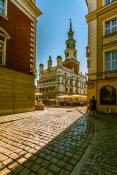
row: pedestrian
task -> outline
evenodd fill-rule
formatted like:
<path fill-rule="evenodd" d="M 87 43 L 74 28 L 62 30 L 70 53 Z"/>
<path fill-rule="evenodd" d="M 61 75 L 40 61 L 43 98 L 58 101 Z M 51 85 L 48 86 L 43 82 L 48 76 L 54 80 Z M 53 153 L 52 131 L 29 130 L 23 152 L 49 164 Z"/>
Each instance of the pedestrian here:
<path fill-rule="evenodd" d="M 95 97 L 94 95 L 90 101 L 91 110 L 92 114 L 95 114 L 96 112 L 96 107 L 97 99 L 96 101 Z"/>

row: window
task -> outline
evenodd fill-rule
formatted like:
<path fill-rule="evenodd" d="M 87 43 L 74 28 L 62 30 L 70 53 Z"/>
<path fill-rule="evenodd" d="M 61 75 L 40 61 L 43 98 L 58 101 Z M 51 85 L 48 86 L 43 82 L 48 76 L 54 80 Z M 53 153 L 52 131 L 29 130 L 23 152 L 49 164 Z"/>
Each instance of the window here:
<path fill-rule="evenodd" d="M 7 0 L 0 0 L 0 15 L 8 16 L 7 15 Z"/>
<path fill-rule="evenodd" d="M 105 24 L 105 34 L 107 35 L 114 32 L 117 32 L 117 18 L 113 19 L 109 21 L 108 20 Z"/>
<path fill-rule="evenodd" d="M 4 14 L 5 12 L 5 0 L 0 0 L 0 14 Z"/>
<path fill-rule="evenodd" d="M 117 70 L 117 51 L 113 51 L 109 52 L 106 52 L 105 55 L 105 71 Z"/>
<path fill-rule="evenodd" d="M 0 65 L 3 65 L 4 52 L 4 42 L 3 44 L 0 40 Z"/>
<path fill-rule="evenodd" d="M 67 58 L 69 56 L 69 52 L 66 52 L 65 55 Z"/>
<path fill-rule="evenodd" d="M 110 0 L 104 0 L 104 3 L 105 5 L 110 3 L 112 1 Z"/>
<path fill-rule="evenodd" d="M 106 5 L 111 3 L 112 2 L 117 1 L 115 0 L 104 0 L 104 4 Z"/>

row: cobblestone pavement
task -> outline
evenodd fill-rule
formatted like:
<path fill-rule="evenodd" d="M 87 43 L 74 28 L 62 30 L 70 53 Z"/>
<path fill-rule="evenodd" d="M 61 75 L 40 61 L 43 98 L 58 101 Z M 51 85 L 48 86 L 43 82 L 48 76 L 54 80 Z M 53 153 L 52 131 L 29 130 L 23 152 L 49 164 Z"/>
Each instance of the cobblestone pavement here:
<path fill-rule="evenodd" d="M 97 114 L 93 120 L 93 121 L 95 125 L 95 134 L 93 140 L 92 140 L 90 145 L 80 161 L 72 173 L 72 175 L 117 175 L 117 115 L 106 114 Z"/>
<path fill-rule="evenodd" d="M 93 123 L 80 113 L 79 114 L 78 110 L 65 108 L 50 108 L 43 111 L 38 111 L 27 113 L 10 115 L 1 117 L 0 118 L 0 175 L 17 175 L 15 174 L 24 175 L 33 175 L 37 174 L 42 175 L 68 175 L 70 174 L 90 143 L 93 137 L 94 129 Z M 86 108 L 82 108 L 83 112 L 85 112 Z"/>

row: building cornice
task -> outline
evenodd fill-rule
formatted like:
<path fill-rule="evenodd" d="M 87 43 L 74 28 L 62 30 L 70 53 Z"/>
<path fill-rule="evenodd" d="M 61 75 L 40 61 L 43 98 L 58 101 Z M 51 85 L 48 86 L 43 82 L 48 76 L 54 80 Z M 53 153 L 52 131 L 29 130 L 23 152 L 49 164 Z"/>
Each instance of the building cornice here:
<path fill-rule="evenodd" d="M 117 9 L 117 1 L 116 1 L 112 3 L 111 3 L 108 5 L 103 6 L 100 8 L 88 14 L 86 17 L 87 22 L 89 22 L 93 20 L 99 16 L 104 15 L 107 13 L 108 13 L 113 10 L 116 9 Z"/>
<path fill-rule="evenodd" d="M 88 3 L 87 0 L 85 0 L 87 5 L 88 7 Z"/>
<path fill-rule="evenodd" d="M 28 0 L 17 0 L 13 1 L 15 0 L 10 0 L 13 4 L 17 6 L 20 10 L 26 14 L 29 18 L 34 19 L 36 20 L 38 17 L 39 16 L 43 13 L 36 7 L 36 6 L 32 1 Z"/>
<path fill-rule="evenodd" d="M 75 59 L 71 58 L 73 59 L 68 59 L 63 62 L 63 64 L 70 62 L 71 62 L 71 61 L 76 63 L 79 64 L 79 61 Z"/>

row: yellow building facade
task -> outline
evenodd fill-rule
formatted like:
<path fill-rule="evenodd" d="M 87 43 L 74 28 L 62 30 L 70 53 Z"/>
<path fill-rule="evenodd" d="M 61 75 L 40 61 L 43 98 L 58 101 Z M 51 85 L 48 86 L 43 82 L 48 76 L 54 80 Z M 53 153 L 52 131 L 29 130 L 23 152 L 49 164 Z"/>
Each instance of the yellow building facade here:
<path fill-rule="evenodd" d="M 88 41 L 87 54 L 88 76 L 88 97 L 89 101 L 94 95 L 96 97 L 97 101 L 97 111 L 102 112 L 113 113 L 117 113 L 117 1 L 115 0 L 88 0 L 86 1 L 88 8 L 88 15 L 86 16 L 88 27 Z"/>

